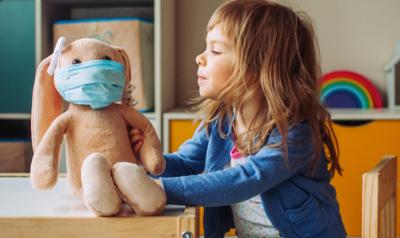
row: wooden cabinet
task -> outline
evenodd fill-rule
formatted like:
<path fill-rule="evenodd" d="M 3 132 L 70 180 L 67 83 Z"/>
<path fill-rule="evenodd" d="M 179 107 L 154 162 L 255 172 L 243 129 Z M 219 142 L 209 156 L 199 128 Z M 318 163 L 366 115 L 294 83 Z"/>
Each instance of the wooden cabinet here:
<path fill-rule="evenodd" d="M 362 174 L 373 168 L 381 159 L 385 155 L 390 154 L 400 156 L 400 142 L 399 138 L 400 132 L 400 118 L 393 120 L 373 120 L 365 124 L 357 126 L 346 126 L 338 124 L 333 125 L 338 138 L 340 147 L 340 161 L 344 171 L 342 176 L 335 176 L 332 182 L 336 189 L 341 211 L 345 226 L 349 235 L 356 236 L 361 236 L 362 184 Z M 397 204 L 397 214 L 399 214 L 399 201 L 398 199 Z M 397 228 L 400 229 L 400 223 L 397 219 Z M 399 193 L 399 187 L 397 187 L 397 193 Z"/>
<path fill-rule="evenodd" d="M 400 156 L 400 112 L 385 110 L 371 110 L 367 111 L 347 110 L 335 110 L 331 112 L 335 121 L 333 127 L 338 139 L 340 150 L 340 162 L 343 169 L 344 169 L 343 176 L 336 174 L 332 181 L 333 185 L 336 189 L 342 217 L 349 236 L 361 236 L 362 180 L 362 174 L 375 166 L 383 155 L 391 154 Z M 181 143 L 190 138 L 197 127 L 198 123 L 193 123 L 193 115 L 189 113 L 177 112 L 174 112 L 165 114 L 164 121 L 164 129 L 169 131 L 164 133 L 164 151 L 176 151 Z M 400 214 L 400 204 L 398 199 L 397 204 L 397 214 Z M 400 218 L 397 221 L 397 227 L 400 231 Z M 397 192 L 399 194 L 399 186 Z"/>

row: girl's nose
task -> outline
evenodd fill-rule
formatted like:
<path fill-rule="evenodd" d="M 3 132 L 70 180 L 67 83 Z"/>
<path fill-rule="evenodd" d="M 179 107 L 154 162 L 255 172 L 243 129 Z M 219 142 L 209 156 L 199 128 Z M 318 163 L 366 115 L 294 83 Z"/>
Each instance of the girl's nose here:
<path fill-rule="evenodd" d="M 205 60 L 203 54 L 204 53 L 202 53 L 198 55 L 195 59 L 197 65 L 200 66 L 204 66 L 205 64 Z"/>

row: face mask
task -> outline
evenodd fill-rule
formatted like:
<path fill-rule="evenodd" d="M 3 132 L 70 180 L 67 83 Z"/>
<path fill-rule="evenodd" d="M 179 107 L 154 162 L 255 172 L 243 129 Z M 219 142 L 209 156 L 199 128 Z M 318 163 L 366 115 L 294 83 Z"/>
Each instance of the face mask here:
<path fill-rule="evenodd" d="M 121 99 L 125 82 L 124 65 L 114 61 L 106 60 L 94 60 L 83 63 L 71 65 L 67 67 L 55 70 L 54 75 L 56 89 L 65 100 L 73 104 L 84 105 L 88 105 L 93 109 L 100 109 L 108 106 L 113 102 L 121 101 Z"/>

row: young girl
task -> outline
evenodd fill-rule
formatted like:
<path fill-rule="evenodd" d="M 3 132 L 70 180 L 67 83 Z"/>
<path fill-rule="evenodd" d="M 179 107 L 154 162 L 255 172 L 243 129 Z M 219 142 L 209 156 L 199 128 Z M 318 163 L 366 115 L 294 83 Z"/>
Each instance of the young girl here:
<path fill-rule="evenodd" d="M 290 8 L 265 0 L 235 0 L 226 2 L 215 11 L 207 25 L 206 50 L 197 56 L 199 93 L 204 100 L 200 107 L 203 120 L 193 137 L 182 145 L 176 153 L 165 154 L 166 168 L 159 181 L 165 191 L 169 204 L 196 205 L 205 207 L 204 221 L 205 237 L 222 237 L 235 224 L 238 237 L 309 237 L 336 238 L 347 237 L 341 218 L 335 190 L 329 183 L 335 172 L 341 173 L 338 157 L 336 139 L 332 130 L 329 113 L 319 104 L 318 85 L 320 70 L 316 40 L 312 25 L 306 16 L 294 13 Z M 137 151 L 141 145 L 139 129 L 131 130 L 133 147 Z"/>

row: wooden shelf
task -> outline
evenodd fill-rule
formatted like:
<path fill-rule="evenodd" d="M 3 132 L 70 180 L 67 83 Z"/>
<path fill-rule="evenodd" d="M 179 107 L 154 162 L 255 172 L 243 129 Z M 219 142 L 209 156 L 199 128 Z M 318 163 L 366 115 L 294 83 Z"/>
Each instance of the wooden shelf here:
<path fill-rule="evenodd" d="M 396 120 L 400 119 L 400 109 L 390 109 L 384 108 L 386 109 L 330 109 L 329 112 L 331 113 L 333 121 L 334 120 Z"/>
<path fill-rule="evenodd" d="M 6 119 L 17 120 L 26 119 L 30 119 L 30 117 L 31 117 L 29 113 L 0 113 L 0 120 Z"/>
<path fill-rule="evenodd" d="M 400 120 L 400 109 L 390 109 L 384 108 L 382 109 L 331 109 L 327 110 L 331 113 L 333 121 L 334 120 L 340 121 L 345 120 L 353 121 L 364 120 Z M 195 112 L 187 108 L 179 107 L 164 113 L 164 120 L 168 120 L 175 119 L 179 120 L 190 119 L 195 119 Z"/>

